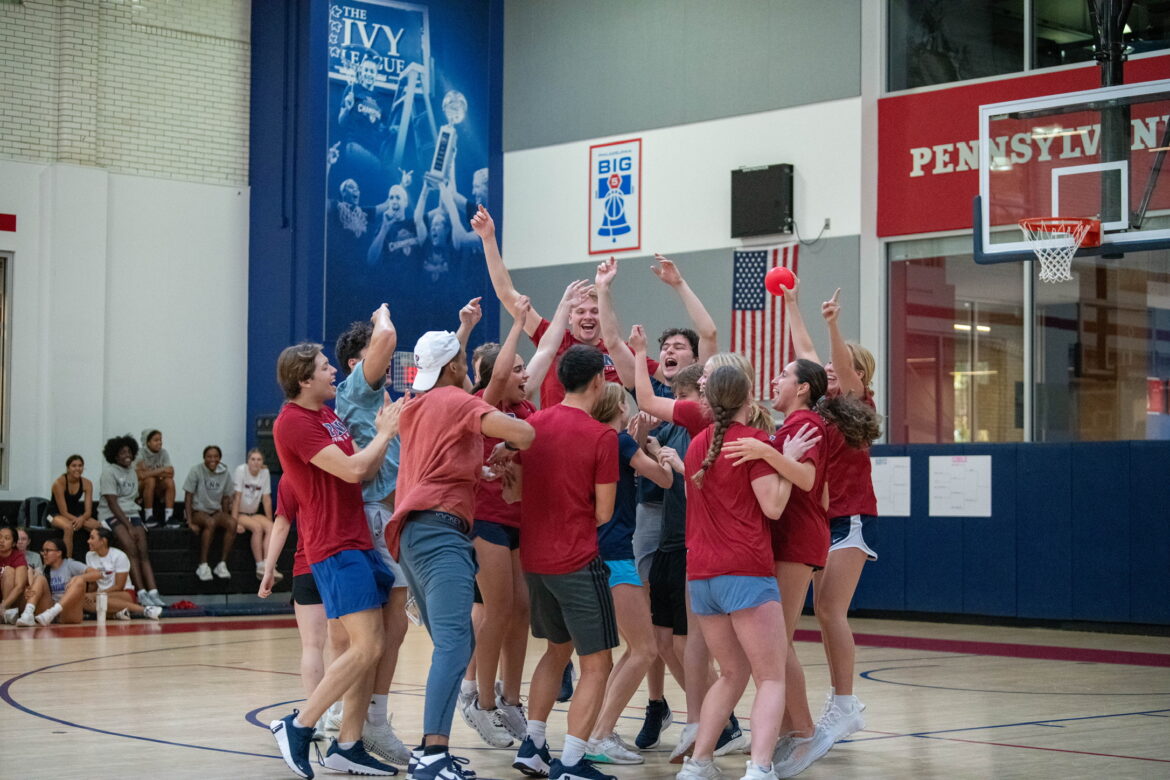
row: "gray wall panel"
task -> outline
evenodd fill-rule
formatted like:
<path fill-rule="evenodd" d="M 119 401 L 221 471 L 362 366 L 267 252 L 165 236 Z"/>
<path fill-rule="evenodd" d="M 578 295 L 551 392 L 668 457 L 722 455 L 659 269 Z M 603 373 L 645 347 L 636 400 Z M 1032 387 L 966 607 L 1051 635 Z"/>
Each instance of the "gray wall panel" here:
<path fill-rule="evenodd" d="M 507 0 L 505 11 L 504 151 L 510 151 L 826 101 L 860 95 L 860 0 L 635 0 L 583 0 L 579 2 L 550 2 L 546 0 Z"/>
<path fill-rule="evenodd" d="M 843 309 L 841 316 L 842 333 L 850 340 L 858 340 L 859 319 L 857 302 L 859 298 L 859 241 L 856 235 L 822 240 L 813 246 L 800 246 L 801 307 L 821 358 L 829 360 L 828 340 L 819 306 L 840 286 Z M 615 305 L 626 332 L 635 321 L 644 324 L 652 341 L 666 327 L 688 325 L 688 320 L 677 296 L 651 273 L 652 256 L 621 258 L 615 296 Z M 732 264 L 733 248 L 676 254 L 672 256 L 692 288 L 704 302 L 720 330 L 720 347 L 728 349 L 731 314 Z M 550 319 L 566 285 L 574 279 L 592 278 L 597 264 L 578 263 L 551 267 L 516 269 L 511 274 L 517 290 L 529 295 L 539 312 Z M 505 312 L 501 316 L 501 339 L 511 325 L 510 317 Z M 527 359 L 534 349 L 525 342 L 521 350 Z"/>

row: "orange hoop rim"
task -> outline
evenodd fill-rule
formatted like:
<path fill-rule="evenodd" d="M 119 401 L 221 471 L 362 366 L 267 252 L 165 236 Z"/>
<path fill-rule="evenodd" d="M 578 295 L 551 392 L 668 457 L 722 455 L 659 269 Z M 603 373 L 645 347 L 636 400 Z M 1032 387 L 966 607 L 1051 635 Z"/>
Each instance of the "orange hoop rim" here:
<path fill-rule="evenodd" d="M 1059 217 L 1034 217 L 1022 219 L 1018 221 L 1019 226 L 1025 230 L 1035 233 L 1066 233 L 1080 238 L 1078 245 L 1088 247 L 1100 246 L 1100 240 L 1101 220 L 1094 218 Z"/>

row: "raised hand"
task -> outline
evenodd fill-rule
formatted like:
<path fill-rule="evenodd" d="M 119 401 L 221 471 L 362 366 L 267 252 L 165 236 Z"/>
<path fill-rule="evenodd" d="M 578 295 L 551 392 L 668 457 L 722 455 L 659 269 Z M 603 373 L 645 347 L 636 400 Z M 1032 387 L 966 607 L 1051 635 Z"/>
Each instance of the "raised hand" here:
<path fill-rule="evenodd" d="M 569 306 L 575 305 L 581 300 L 587 297 L 588 293 L 592 288 L 593 284 L 587 280 L 577 280 L 570 283 L 566 288 L 561 300 L 561 304 Z"/>
<path fill-rule="evenodd" d="M 811 424 L 806 423 L 794 434 L 787 437 L 783 446 L 783 454 L 799 462 L 803 456 L 817 444 L 822 438 Z"/>
<path fill-rule="evenodd" d="M 469 331 L 474 328 L 482 318 L 481 297 L 475 297 L 468 302 L 459 312 L 459 318 L 461 323 Z"/>
<path fill-rule="evenodd" d="M 388 393 L 384 393 L 384 402 L 375 417 L 375 428 L 378 433 L 386 433 L 391 438 L 398 433 L 400 415 L 407 402 L 409 397 L 404 397 L 392 402 Z"/>
<path fill-rule="evenodd" d="M 527 320 L 528 315 L 532 308 L 531 301 L 529 297 L 525 295 L 518 295 L 513 306 L 513 311 L 514 321 L 522 326 Z"/>
<path fill-rule="evenodd" d="M 595 285 L 600 288 L 610 286 L 615 278 L 617 271 L 617 263 L 615 257 L 610 257 L 609 259 L 600 263 L 597 267 L 595 278 Z"/>
<path fill-rule="evenodd" d="M 645 331 L 643 326 L 639 324 L 635 324 L 632 329 L 628 341 L 629 346 L 635 354 L 641 353 L 645 354 L 647 342 Z"/>
<path fill-rule="evenodd" d="M 800 283 L 799 278 L 794 275 L 793 284 L 791 288 L 781 286 L 783 291 L 782 297 L 785 304 L 794 306 L 798 306 L 798 294 Z"/>
<path fill-rule="evenodd" d="M 482 204 L 479 205 L 476 213 L 471 219 L 471 226 L 475 233 L 482 239 L 490 240 L 494 237 L 495 231 L 495 227 L 494 222 L 490 214 Z"/>
<path fill-rule="evenodd" d="M 668 258 L 660 254 L 656 253 L 655 258 L 657 265 L 652 265 L 651 270 L 659 279 L 670 286 L 675 287 L 679 285 L 683 282 L 683 278 L 674 262 Z"/>
<path fill-rule="evenodd" d="M 838 319 L 841 307 L 838 299 L 842 288 L 837 288 L 831 299 L 822 303 L 821 309 L 822 317 L 830 324 L 835 323 Z"/>

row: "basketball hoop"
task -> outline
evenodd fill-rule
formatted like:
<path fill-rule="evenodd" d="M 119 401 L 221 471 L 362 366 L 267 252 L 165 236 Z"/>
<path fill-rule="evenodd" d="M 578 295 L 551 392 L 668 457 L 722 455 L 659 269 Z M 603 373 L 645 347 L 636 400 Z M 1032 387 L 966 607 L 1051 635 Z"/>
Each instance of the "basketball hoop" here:
<path fill-rule="evenodd" d="M 1092 247 L 1100 245 L 1101 221 L 1093 218 L 1071 218 L 1050 217 L 1046 218 L 1028 218 L 1018 221 L 1026 239 L 1041 264 L 1039 279 L 1043 282 L 1054 283 L 1072 280 L 1071 261 L 1080 246 Z"/>

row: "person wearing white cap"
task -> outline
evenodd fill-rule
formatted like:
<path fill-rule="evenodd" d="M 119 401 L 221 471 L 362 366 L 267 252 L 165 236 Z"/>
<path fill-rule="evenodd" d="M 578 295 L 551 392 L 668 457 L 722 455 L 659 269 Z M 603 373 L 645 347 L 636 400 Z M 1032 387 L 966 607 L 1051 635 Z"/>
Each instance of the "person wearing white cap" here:
<path fill-rule="evenodd" d="M 476 568 L 469 535 L 474 514 L 476 484 L 483 468 L 483 436 L 498 437 L 509 450 L 528 449 L 536 434 L 527 422 L 509 416 L 462 389 L 467 372 L 466 351 L 454 332 L 430 331 L 419 339 L 413 351 L 417 370 L 412 389 L 423 394 L 407 403 L 398 422 L 402 448 L 394 516 L 386 531 L 387 548 L 398 558 L 434 645 L 426 689 L 421 752 L 416 750 L 411 777 L 420 780 L 464 777 L 459 764 L 448 753 L 449 736 L 461 680 L 471 657 L 474 643 L 471 617 Z"/>

